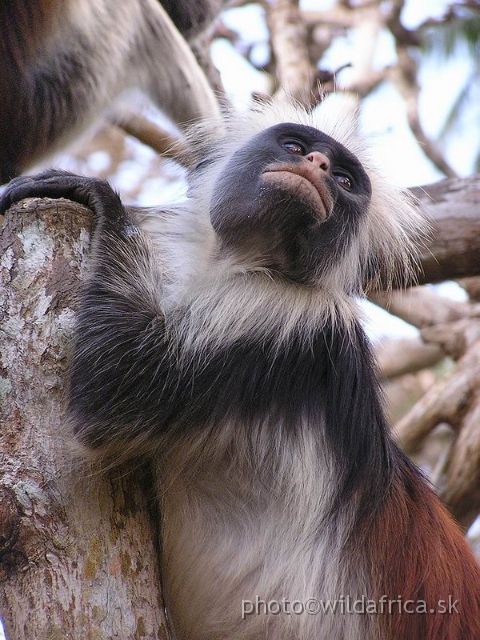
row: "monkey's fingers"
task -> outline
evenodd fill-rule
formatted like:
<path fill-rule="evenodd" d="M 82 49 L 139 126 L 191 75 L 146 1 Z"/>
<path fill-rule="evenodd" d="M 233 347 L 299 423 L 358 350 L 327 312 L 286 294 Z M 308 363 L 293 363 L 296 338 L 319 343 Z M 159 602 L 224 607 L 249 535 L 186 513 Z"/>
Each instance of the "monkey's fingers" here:
<path fill-rule="evenodd" d="M 14 179 L 8 184 L 0 200 L 0 211 L 3 213 L 12 205 L 26 198 L 35 197 L 42 197 L 58 198 L 63 197 L 72 199 L 72 187 L 78 184 L 78 180 L 86 180 L 83 178 L 79 178 L 65 172 L 50 170 L 34 176 L 21 176 Z"/>
<path fill-rule="evenodd" d="M 13 204 L 27 198 L 35 197 L 44 198 L 65 198 L 83 205 L 91 209 L 98 219 L 104 218 L 114 222 L 118 222 L 125 217 L 125 211 L 118 195 L 107 182 L 98 179 L 81 176 L 58 170 L 49 170 L 34 176 L 23 176 L 16 178 L 9 183 L 0 199 L 0 214 L 4 213 Z"/>

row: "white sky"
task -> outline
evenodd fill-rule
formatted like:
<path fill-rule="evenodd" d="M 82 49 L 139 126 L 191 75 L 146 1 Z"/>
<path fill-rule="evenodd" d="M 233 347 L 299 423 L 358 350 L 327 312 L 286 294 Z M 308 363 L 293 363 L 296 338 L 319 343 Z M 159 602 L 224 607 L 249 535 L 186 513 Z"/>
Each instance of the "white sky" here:
<path fill-rule="evenodd" d="M 362 121 L 364 133 L 373 139 L 377 158 L 400 186 L 412 186 L 436 181 L 444 177 L 422 153 L 406 123 L 404 103 L 392 86 L 386 84 L 364 101 L 362 107 Z M 421 85 L 420 115 L 426 133 L 433 138 L 437 136 L 453 103 L 456 99 L 471 71 L 471 62 L 464 52 L 458 51 L 456 56 L 448 61 L 424 57 L 422 61 L 419 78 Z M 265 91 L 265 78 L 261 73 L 252 68 L 227 40 L 219 40 L 214 43 L 212 55 L 226 89 L 236 107 L 241 109 L 249 107 L 251 91 Z M 224 22 L 240 34 L 244 45 L 256 43 L 253 53 L 255 60 L 261 63 L 266 59 L 266 46 L 268 35 L 264 22 L 262 10 L 253 4 L 224 12 Z M 480 132 L 478 114 L 465 114 L 463 126 L 447 147 L 446 157 L 461 175 L 471 174 Z M 415 28 L 426 16 L 438 17 L 442 15 L 447 0 L 410 0 L 406 5 L 402 18 L 408 28 Z M 326 68 L 335 69 L 352 60 L 355 49 L 355 38 L 337 39 L 321 61 Z M 395 54 L 391 37 L 387 33 L 381 39 L 376 55 L 380 66 L 394 60 Z M 302 8 L 323 9 L 334 4 L 329 0 L 301 0 Z"/>

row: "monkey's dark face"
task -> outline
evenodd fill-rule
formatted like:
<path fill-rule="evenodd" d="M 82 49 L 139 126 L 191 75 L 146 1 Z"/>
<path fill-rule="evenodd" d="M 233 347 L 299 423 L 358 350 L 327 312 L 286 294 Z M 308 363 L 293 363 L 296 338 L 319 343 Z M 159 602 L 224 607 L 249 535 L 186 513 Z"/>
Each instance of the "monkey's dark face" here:
<path fill-rule="evenodd" d="M 356 234 L 369 206 L 371 191 L 370 180 L 358 159 L 341 144 L 317 129 L 297 124 L 285 123 L 267 129 L 253 138 L 233 155 L 216 183 L 210 212 L 212 224 L 220 239 L 221 249 L 242 254 L 256 265 L 272 269 L 298 282 L 313 283 L 321 272 L 341 257 Z"/>

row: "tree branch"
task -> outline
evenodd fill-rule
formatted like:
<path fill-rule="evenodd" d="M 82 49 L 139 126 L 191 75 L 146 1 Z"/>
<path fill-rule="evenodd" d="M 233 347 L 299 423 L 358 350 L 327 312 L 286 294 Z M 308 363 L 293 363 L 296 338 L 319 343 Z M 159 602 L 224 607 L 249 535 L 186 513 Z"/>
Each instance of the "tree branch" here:
<path fill-rule="evenodd" d="M 94 470 L 79 462 L 74 465 L 65 412 L 65 377 L 72 338 L 77 292 L 80 288 L 93 216 L 85 209 L 67 201 L 27 200 L 11 208 L 0 234 L 0 450 L 2 462 L 0 490 L 0 608 L 8 638 L 19 640 L 38 638 L 71 638 L 89 640 L 118 637 L 125 640 L 165 638 L 156 547 L 156 534 L 151 518 L 148 493 L 140 481 L 144 470 L 123 468 L 120 472 L 90 478 Z"/>
<path fill-rule="evenodd" d="M 432 236 L 421 256 L 422 271 L 419 275 L 419 283 L 438 282 L 445 280 L 480 275 L 480 174 L 466 178 L 449 179 L 412 190 L 419 199 L 422 207 L 432 222 L 433 228 Z"/>
<path fill-rule="evenodd" d="M 111 123 L 121 128 L 126 134 L 134 137 L 144 144 L 149 146 L 162 156 L 176 159 L 179 163 L 184 164 L 187 156 L 187 146 L 185 142 L 166 131 L 156 124 L 142 116 L 136 113 L 123 111 L 113 114 L 109 119 Z"/>
<path fill-rule="evenodd" d="M 375 353 L 379 368 L 380 375 L 382 379 L 392 379 L 410 373 L 416 372 L 433 366 L 440 362 L 445 356 L 443 349 L 436 345 L 430 344 L 426 344 L 419 338 L 413 338 L 411 339 L 392 339 L 383 342 L 375 348 Z"/>
<path fill-rule="evenodd" d="M 307 43 L 307 28 L 301 16 L 297 0 L 277 0 L 265 4 L 267 22 L 271 35 L 272 50 L 275 57 L 278 80 L 280 87 L 280 96 L 286 94 L 304 105 L 310 105 L 312 96 L 311 91 L 314 74 L 310 64 Z"/>

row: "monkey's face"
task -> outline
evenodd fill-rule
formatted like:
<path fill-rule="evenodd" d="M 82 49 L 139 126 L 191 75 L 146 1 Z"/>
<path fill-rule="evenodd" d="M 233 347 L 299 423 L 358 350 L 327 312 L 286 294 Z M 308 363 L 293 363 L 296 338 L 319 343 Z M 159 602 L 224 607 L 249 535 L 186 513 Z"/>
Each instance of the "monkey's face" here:
<path fill-rule="evenodd" d="M 266 267 L 298 282 L 314 284 L 324 269 L 330 268 L 345 252 L 357 235 L 361 224 L 367 213 L 371 194 L 370 180 L 357 158 L 342 145 L 329 136 L 314 128 L 296 124 L 284 123 L 272 127 L 255 136 L 232 156 L 218 179 L 214 190 L 210 214 L 213 227 L 219 238 L 220 251 L 229 251 L 256 266 Z"/>

